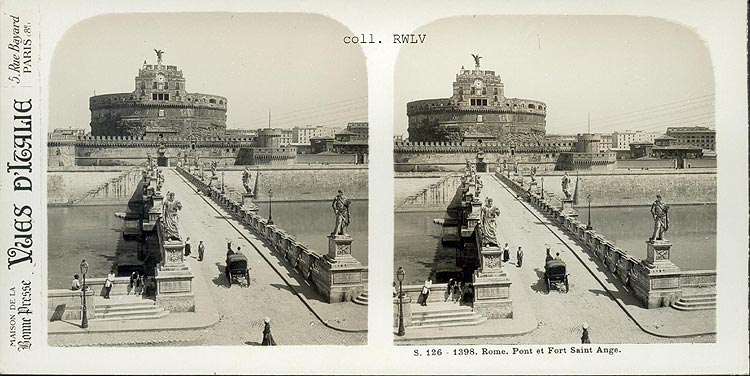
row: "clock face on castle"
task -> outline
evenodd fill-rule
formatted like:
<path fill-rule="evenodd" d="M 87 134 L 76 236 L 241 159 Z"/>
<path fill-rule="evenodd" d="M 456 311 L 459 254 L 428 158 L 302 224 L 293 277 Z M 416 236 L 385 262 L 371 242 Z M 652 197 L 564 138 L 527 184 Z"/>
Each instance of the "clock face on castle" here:
<path fill-rule="evenodd" d="M 483 81 L 480 79 L 476 79 L 474 82 L 474 86 L 477 88 L 482 88 L 483 86 Z"/>
<path fill-rule="evenodd" d="M 156 79 L 157 82 L 163 83 L 165 81 L 165 77 L 162 75 L 157 75 L 155 79 Z"/>

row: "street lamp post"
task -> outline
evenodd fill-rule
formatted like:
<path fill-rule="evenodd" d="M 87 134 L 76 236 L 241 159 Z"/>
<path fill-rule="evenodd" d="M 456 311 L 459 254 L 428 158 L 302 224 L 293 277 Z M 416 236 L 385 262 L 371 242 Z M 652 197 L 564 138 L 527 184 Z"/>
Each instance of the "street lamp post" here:
<path fill-rule="evenodd" d="M 269 219 L 267 223 L 267 224 L 272 225 L 273 225 L 272 214 L 272 200 L 273 194 L 272 189 L 269 188 L 268 192 L 269 202 Z"/>
<path fill-rule="evenodd" d="M 399 282 L 399 302 L 398 325 L 399 325 L 397 336 L 405 336 L 405 331 L 403 319 L 403 293 L 402 284 L 405 274 L 403 267 L 399 267 L 396 273 L 397 278 Z"/>
<path fill-rule="evenodd" d="M 586 229 L 587 230 L 592 230 L 593 228 L 591 224 L 591 204 L 592 198 L 591 194 L 588 194 L 586 198 L 587 198 L 588 204 L 588 223 Z"/>
<path fill-rule="evenodd" d="M 82 299 L 82 317 L 81 328 L 88 328 L 87 308 L 86 299 L 86 291 L 87 287 L 86 282 L 86 274 L 88 270 L 89 264 L 83 259 L 80 265 L 80 270 L 83 276 Z"/>
<path fill-rule="evenodd" d="M 224 187 L 224 177 L 225 173 L 226 172 L 222 171 L 221 176 L 221 192 L 223 193 L 225 192 Z"/>
<path fill-rule="evenodd" d="M 544 176 L 540 177 L 541 185 L 541 199 L 544 200 Z"/>

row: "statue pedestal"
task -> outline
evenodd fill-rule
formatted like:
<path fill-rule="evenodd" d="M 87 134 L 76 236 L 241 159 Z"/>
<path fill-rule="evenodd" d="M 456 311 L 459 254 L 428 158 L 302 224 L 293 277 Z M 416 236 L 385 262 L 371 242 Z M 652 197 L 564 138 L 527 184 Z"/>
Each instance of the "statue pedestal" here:
<path fill-rule="evenodd" d="M 156 301 L 159 306 L 172 312 L 195 312 L 195 299 L 192 290 L 192 283 L 193 275 L 189 267 L 184 261 L 184 243 L 180 240 L 168 240 L 164 238 L 163 231 L 159 222 L 158 231 L 159 242 L 162 260 L 155 273 L 155 278 L 157 287 L 156 294 Z"/>
<path fill-rule="evenodd" d="M 366 269 L 363 265 L 351 255 L 351 245 L 353 241 L 352 237 L 347 234 L 342 235 L 328 235 L 329 243 L 328 252 L 321 260 L 321 269 L 319 274 L 313 274 L 313 278 L 317 279 L 315 284 L 319 292 L 328 303 L 342 302 L 352 300 L 364 291 L 364 283 L 362 277 L 362 272 Z"/>
<path fill-rule="evenodd" d="M 536 181 L 531 181 L 529 182 L 530 192 L 538 194 L 539 193 L 539 189 L 538 184 Z"/>
<path fill-rule="evenodd" d="M 561 200 L 562 202 L 562 214 L 564 214 L 570 217 L 576 217 L 578 216 L 577 212 L 573 207 L 573 201 L 574 200 L 565 198 Z"/>
<path fill-rule="evenodd" d="M 471 201 L 465 204 L 467 213 L 465 222 L 461 228 L 461 237 L 467 238 L 472 236 L 477 225 L 479 224 L 481 216 L 481 212 L 482 202 L 475 198 L 473 196 Z"/>
<path fill-rule="evenodd" d="M 670 261 L 671 243 L 667 240 L 650 240 L 646 241 L 647 249 L 647 258 L 633 267 L 630 283 L 634 290 L 636 297 L 648 308 L 654 308 L 668 306 L 681 297 L 682 293 L 679 284 L 679 280 L 681 273 L 680 269 Z"/>
<path fill-rule="evenodd" d="M 473 277 L 474 293 L 474 310 L 477 312 L 490 319 L 507 318 L 512 318 L 513 314 L 512 301 L 510 298 L 510 289 L 511 281 L 503 269 L 502 264 L 502 249 L 495 246 L 487 246 L 481 247 L 480 254 L 480 267 L 475 272 Z"/>
<path fill-rule="evenodd" d="M 162 211 L 163 205 L 163 201 L 164 197 L 157 190 L 151 197 L 152 206 L 149 209 L 147 216 L 147 220 L 143 222 L 142 229 L 144 231 L 151 231 L 155 230 L 156 226 L 160 219 Z"/>
<path fill-rule="evenodd" d="M 242 194 L 242 207 L 246 212 L 249 211 L 257 211 L 259 210 L 258 206 L 254 203 L 253 198 L 254 198 L 254 194 L 253 194 L 246 193 Z"/>

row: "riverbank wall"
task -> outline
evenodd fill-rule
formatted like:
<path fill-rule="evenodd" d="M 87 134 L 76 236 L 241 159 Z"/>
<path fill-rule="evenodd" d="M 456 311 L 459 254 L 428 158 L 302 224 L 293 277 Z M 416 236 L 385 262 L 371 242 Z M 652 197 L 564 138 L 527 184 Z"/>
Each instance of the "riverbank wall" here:
<path fill-rule="evenodd" d="M 338 190 L 342 190 L 348 198 L 355 200 L 366 200 L 368 196 L 368 169 L 366 165 L 315 166 L 294 165 L 286 166 L 254 168 L 250 170 L 252 175 L 251 186 L 255 186 L 255 181 L 259 171 L 261 176 L 258 182 L 258 195 L 255 201 L 268 202 L 268 190 L 272 189 L 274 202 L 301 201 L 327 201 L 335 197 Z M 93 167 L 89 169 L 80 166 L 74 169 L 55 169 L 47 172 L 48 205 L 101 205 L 127 203 L 137 188 L 139 176 L 129 174 L 130 168 L 111 168 Z M 217 169 L 219 177 L 223 171 L 225 185 L 239 191 L 243 191 L 242 178 L 243 167 Z M 126 175 L 129 179 L 113 183 L 118 179 Z M 128 182 L 135 183 L 121 187 L 119 186 Z M 205 175 L 210 175 L 211 171 L 204 171 Z M 87 200 L 81 200 L 85 195 Z"/>

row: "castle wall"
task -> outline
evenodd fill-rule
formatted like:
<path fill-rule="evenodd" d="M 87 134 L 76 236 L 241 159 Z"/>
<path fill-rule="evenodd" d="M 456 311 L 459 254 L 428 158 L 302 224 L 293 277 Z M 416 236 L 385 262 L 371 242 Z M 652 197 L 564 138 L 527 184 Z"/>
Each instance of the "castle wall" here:
<path fill-rule="evenodd" d="M 209 137 L 224 136 L 226 129 L 226 109 L 220 107 L 212 108 L 200 106 L 182 106 L 166 104 L 157 104 L 144 105 L 137 102 L 125 102 L 98 108 L 91 106 L 91 135 L 96 136 L 142 136 L 148 128 L 156 128 L 174 132 L 178 135 L 185 138 L 194 137 Z"/>
<path fill-rule="evenodd" d="M 155 145 L 134 145 L 130 146 L 100 146 L 96 145 L 86 146 L 80 146 L 75 149 L 75 156 L 76 164 L 80 166 L 134 166 L 146 163 L 148 154 L 155 158 L 159 147 Z M 234 165 L 241 147 L 228 145 L 226 147 L 216 146 L 211 147 L 205 146 L 197 146 L 194 150 L 183 146 L 165 146 L 165 157 L 169 158 L 169 166 L 176 166 L 179 159 L 188 151 L 199 157 L 204 164 L 215 160 L 221 166 Z M 188 159 L 192 164 L 192 159 Z"/>
<path fill-rule="evenodd" d="M 417 142 L 438 142 L 443 141 L 460 142 L 466 133 L 484 133 L 494 135 L 501 142 L 507 143 L 534 142 L 543 140 L 545 133 L 545 115 L 539 111 L 529 112 L 502 112 L 489 109 L 475 110 L 465 110 L 442 108 L 432 112 L 422 111 L 409 115 L 409 140 Z M 452 125 L 448 127 L 441 125 L 441 123 Z"/>
<path fill-rule="evenodd" d="M 466 159 L 476 160 L 477 154 L 480 150 L 484 152 L 484 161 L 492 172 L 495 168 L 514 169 L 517 161 L 519 170 L 529 169 L 532 165 L 536 167 L 538 172 L 555 170 L 559 153 L 571 150 L 574 145 L 570 142 L 564 142 L 537 144 L 533 143 L 526 144 L 522 143 L 515 146 L 500 143 L 468 144 L 441 142 L 415 142 L 400 142 L 394 144 L 394 167 L 396 172 L 402 172 L 419 171 L 423 172 L 436 171 L 463 171 Z"/>

